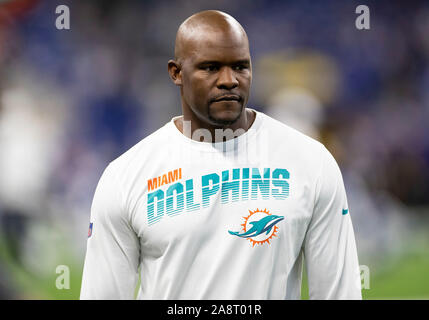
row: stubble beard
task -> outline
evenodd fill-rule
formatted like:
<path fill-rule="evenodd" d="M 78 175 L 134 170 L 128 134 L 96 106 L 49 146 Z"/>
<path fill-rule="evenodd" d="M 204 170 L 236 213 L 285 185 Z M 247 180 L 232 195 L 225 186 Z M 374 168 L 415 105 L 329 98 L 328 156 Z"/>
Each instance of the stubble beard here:
<path fill-rule="evenodd" d="M 212 115 L 210 106 L 209 105 L 208 112 L 208 117 L 211 122 L 219 126 L 220 127 L 224 127 L 229 126 L 235 123 L 241 116 L 244 109 L 244 105 L 242 105 L 240 111 L 236 117 L 234 119 L 230 120 L 226 120 L 217 118 Z"/>

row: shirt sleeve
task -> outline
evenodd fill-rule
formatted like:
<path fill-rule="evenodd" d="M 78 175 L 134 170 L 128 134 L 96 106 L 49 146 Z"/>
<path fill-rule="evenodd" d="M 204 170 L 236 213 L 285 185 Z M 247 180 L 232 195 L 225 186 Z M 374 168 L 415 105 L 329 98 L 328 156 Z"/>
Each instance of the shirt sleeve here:
<path fill-rule="evenodd" d="M 321 171 L 317 182 L 313 215 L 308 227 L 304 243 L 304 254 L 308 280 L 310 299 L 362 299 L 359 265 L 353 228 L 343 180 L 340 170 L 335 160 L 329 151 L 323 146 L 322 163 Z"/>
<path fill-rule="evenodd" d="M 111 163 L 105 170 L 98 183 L 92 203 L 90 221 L 93 230 L 88 232 L 87 249 L 84 264 L 80 299 L 134 299 L 134 293 L 138 279 L 138 269 L 140 257 L 140 247 L 138 238 L 129 222 L 122 205 L 121 190 Z"/>

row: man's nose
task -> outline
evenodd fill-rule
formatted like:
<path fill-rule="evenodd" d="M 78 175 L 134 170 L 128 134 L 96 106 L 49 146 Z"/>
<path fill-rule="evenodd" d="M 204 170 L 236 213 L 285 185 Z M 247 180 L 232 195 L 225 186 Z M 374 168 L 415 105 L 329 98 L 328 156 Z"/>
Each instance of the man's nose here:
<path fill-rule="evenodd" d="M 234 71 L 229 67 L 222 67 L 219 72 L 219 75 L 217 83 L 217 87 L 220 89 L 232 89 L 238 86 L 239 82 L 235 76 Z"/>

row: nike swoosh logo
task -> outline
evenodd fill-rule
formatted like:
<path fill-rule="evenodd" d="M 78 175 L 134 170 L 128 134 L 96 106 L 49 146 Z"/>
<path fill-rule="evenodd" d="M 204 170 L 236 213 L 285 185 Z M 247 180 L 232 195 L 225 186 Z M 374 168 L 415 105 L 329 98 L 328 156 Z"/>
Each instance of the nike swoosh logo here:
<path fill-rule="evenodd" d="M 346 215 L 347 214 L 349 210 L 347 209 L 343 209 L 342 211 L 342 215 Z"/>

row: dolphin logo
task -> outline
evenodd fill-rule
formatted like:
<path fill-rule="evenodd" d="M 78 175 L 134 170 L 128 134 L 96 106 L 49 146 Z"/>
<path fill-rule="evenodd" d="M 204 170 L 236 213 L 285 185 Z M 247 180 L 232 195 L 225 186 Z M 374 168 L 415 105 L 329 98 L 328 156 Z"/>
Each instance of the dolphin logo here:
<path fill-rule="evenodd" d="M 227 230 L 231 235 L 235 235 L 239 237 L 246 238 L 254 237 L 266 232 L 267 235 L 271 232 L 272 228 L 279 222 L 283 220 L 285 218 L 282 216 L 273 215 L 269 215 L 265 217 L 264 217 L 257 221 L 253 221 L 249 223 L 253 226 L 247 231 L 245 233 L 239 234 L 239 232 L 231 231 Z"/>

